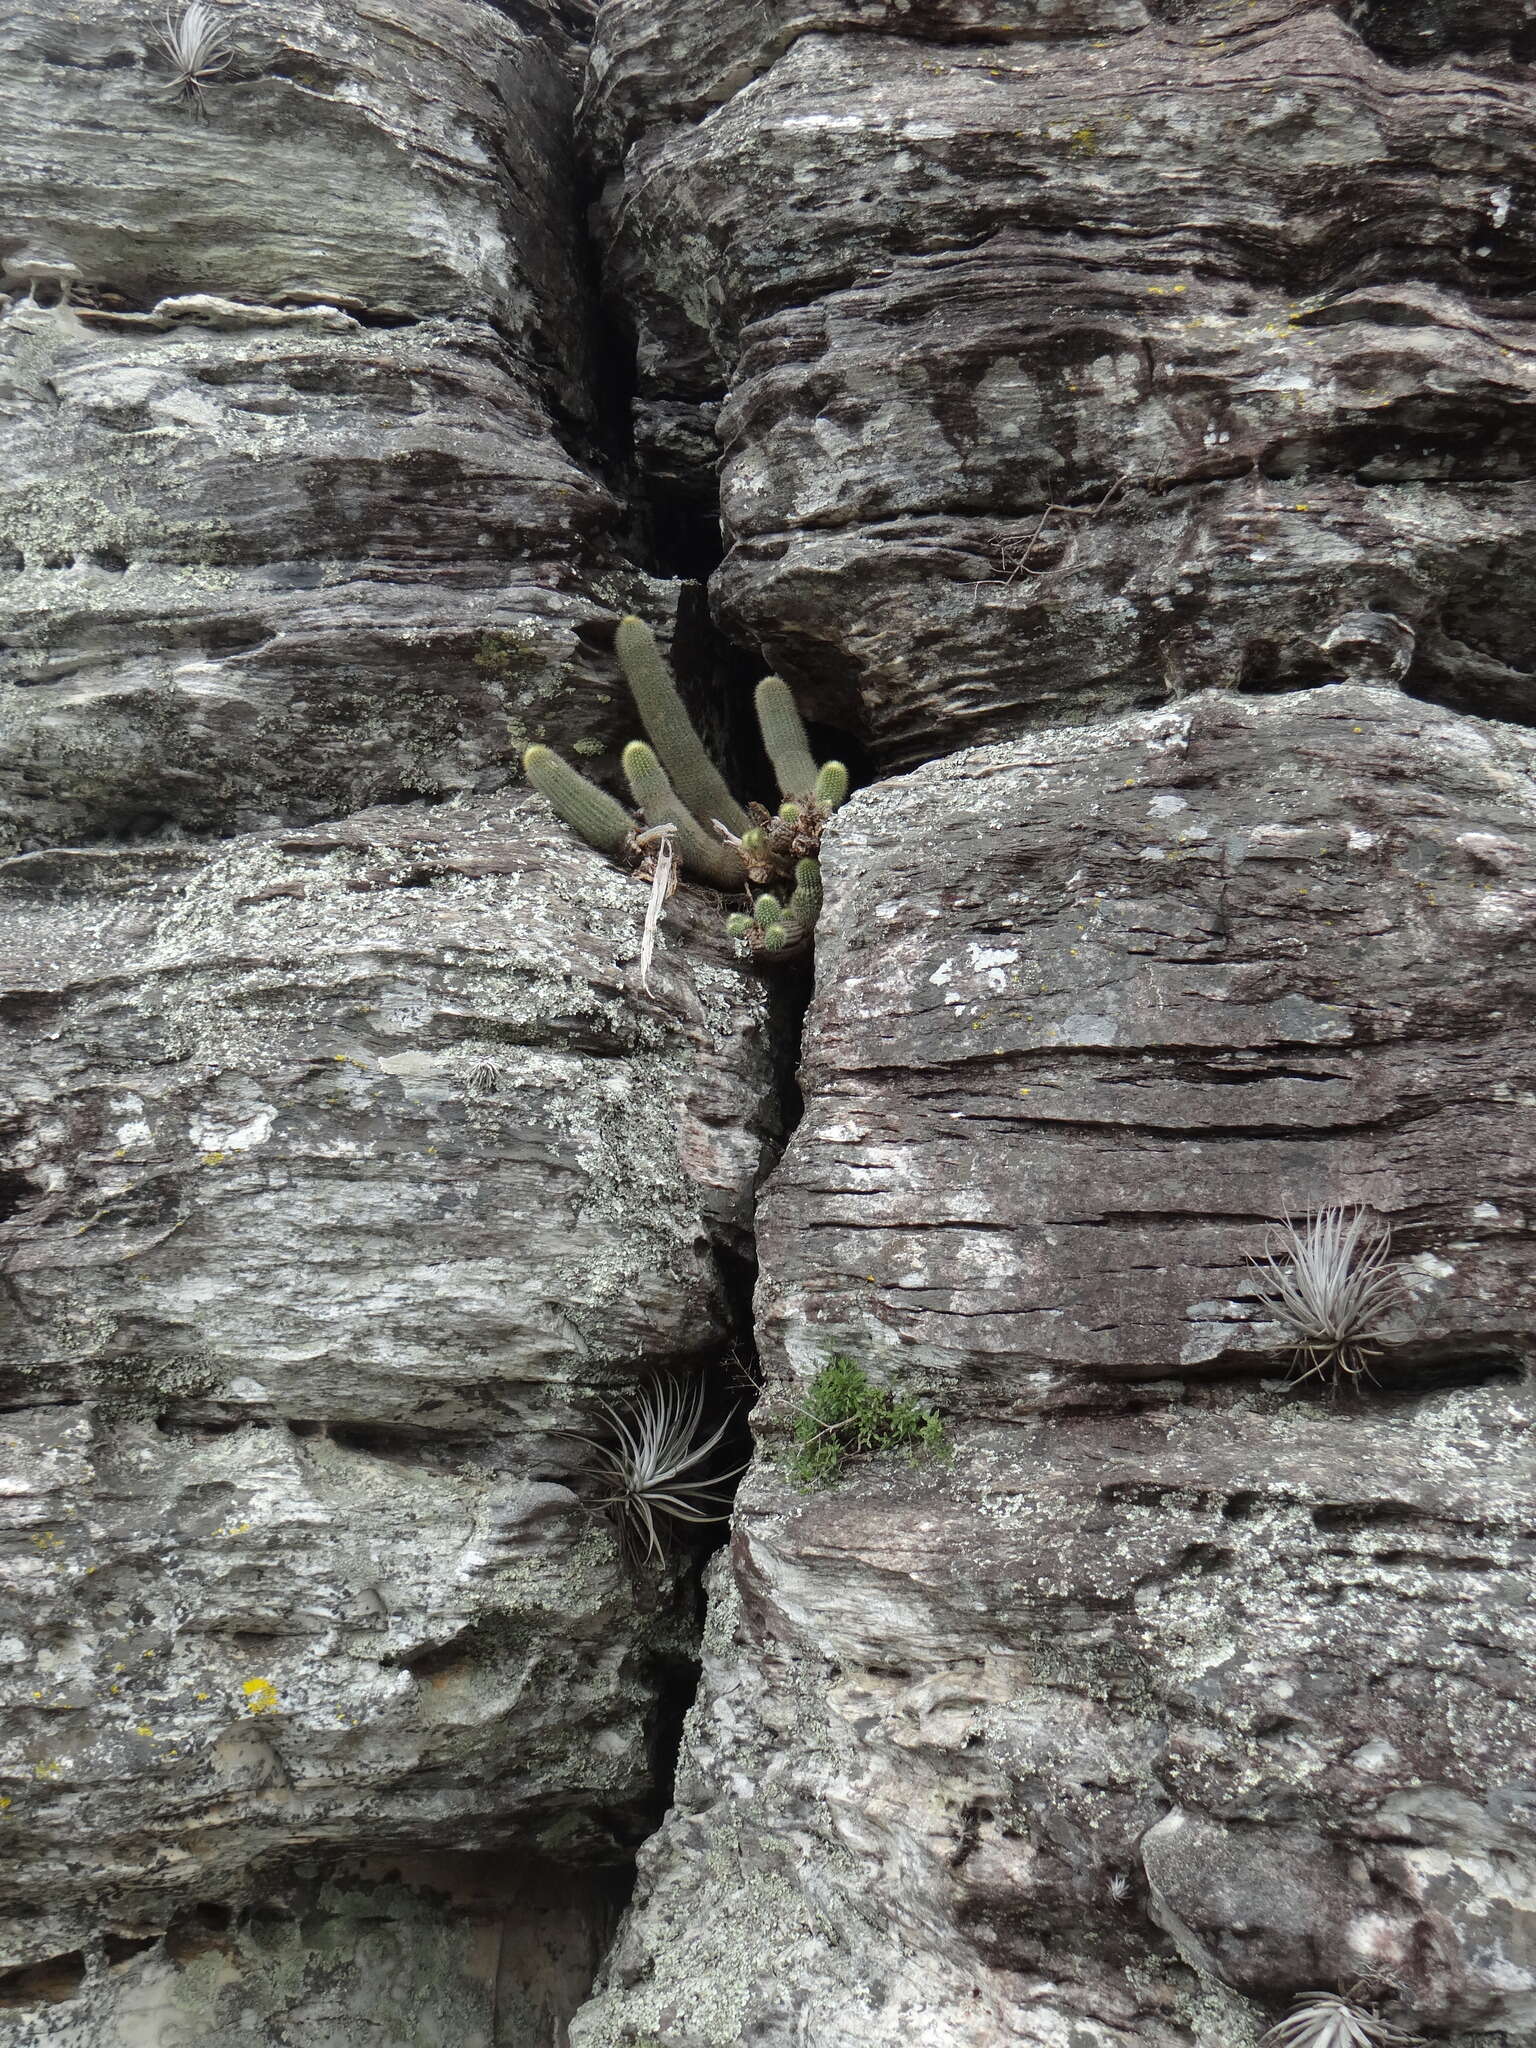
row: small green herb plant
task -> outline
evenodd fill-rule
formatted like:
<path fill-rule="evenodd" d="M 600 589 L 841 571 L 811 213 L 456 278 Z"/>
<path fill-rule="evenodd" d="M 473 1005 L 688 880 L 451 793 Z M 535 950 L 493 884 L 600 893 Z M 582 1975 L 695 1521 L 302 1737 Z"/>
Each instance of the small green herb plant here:
<path fill-rule="evenodd" d="M 949 1449 L 944 1423 L 937 1414 L 914 1401 L 874 1384 L 856 1360 L 834 1353 L 813 1380 L 795 1419 L 788 1470 L 792 1479 L 805 1489 L 826 1484 L 837 1478 L 847 1460 L 905 1451 L 909 1462 Z"/>

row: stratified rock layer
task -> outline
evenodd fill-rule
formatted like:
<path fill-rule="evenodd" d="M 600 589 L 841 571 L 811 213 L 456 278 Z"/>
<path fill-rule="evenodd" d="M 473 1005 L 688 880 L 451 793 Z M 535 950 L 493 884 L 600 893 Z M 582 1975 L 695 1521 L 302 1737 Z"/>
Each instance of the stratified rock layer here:
<path fill-rule="evenodd" d="M 564 2018 L 579 2000 L 610 1936 L 624 1886 L 621 1873 L 579 1873 L 533 1858 L 486 1854 L 371 1859 L 324 1872 L 294 1871 L 264 1885 L 259 1899 L 237 1911 L 206 1902 L 159 1940 L 134 1931 L 110 1934 L 104 1943 L 7 1975 L 0 2033 L 8 2048 L 252 2048 L 253 2042 L 360 2048 L 409 2042 L 411 2048 L 510 2048 L 562 2041 Z"/>
<path fill-rule="evenodd" d="M 858 729 L 891 766 L 1043 724 L 1075 722 L 1209 686 L 1274 689 L 1341 677 L 1405 679 L 1411 692 L 1507 718 L 1533 711 L 1532 399 L 1536 367 L 1526 285 L 1536 248 L 1523 192 L 1536 169 L 1530 6 L 1335 6 L 1311 0 L 610 0 L 599 19 L 586 111 L 593 148 L 612 175 L 608 209 L 611 289 L 639 333 L 638 442 L 664 488 L 681 491 L 718 425 L 726 557 L 713 589 L 724 622 L 792 678 L 820 717 Z"/>
<path fill-rule="evenodd" d="M 578 1450 L 558 1433 L 659 1372 L 708 1367 L 732 1337 L 731 1289 L 773 1111 L 761 994 L 728 956 L 712 911 L 675 900 L 644 992 L 636 963 L 646 894 L 524 799 L 385 810 L 205 849 L 185 845 L 23 856 L 0 873 L 5 1049 L 3 1437 L 9 1567 L 1 1649 L 7 1963 L 35 1966 L 94 1946 L 102 1925 L 148 1940 L 207 1900 L 228 1912 L 288 1856 L 513 1846 L 576 1863 L 621 1862 L 654 1807 L 657 1728 L 691 1635 L 684 1573 L 627 1573 L 612 1530 L 583 1509 Z"/>
<path fill-rule="evenodd" d="M 342 814 L 371 802 L 495 787 L 510 777 L 518 743 L 545 736 L 599 761 L 628 727 L 608 645 L 614 616 L 637 607 L 664 620 L 672 601 L 624 558 L 616 502 L 579 455 L 594 428 L 592 353 L 569 130 L 576 54 L 568 34 L 536 8 L 510 15 L 472 0 L 354 12 L 330 3 L 215 9 L 234 58 L 196 105 L 168 97 L 171 66 L 155 40 L 163 10 L 94 0 L 69 12 L 25 4 L 0 23 L 0 441 L 0 839 L 27 847 L 178 826 L 225 831 Z"/>
<path fill-rule="evenodd" d="M 859 795 L 835 826 L 804 1074 L 806 1112 L 762 1205 L 759 1328 L 769 1372 L 762 1456 L 743 1494 L 673 1816 L 645 1852 L 639 1903 L 577 2039 L 684 2047 L 812 2043 L 1245 2043 L 1299 1993 L 1372 1978 L 1401 2023 L 1451 2037 L 1536 2027 L 1536 1818 L 1530 1786 L 1536 1644 L 1530 1593 L 1536 1184 L 1536 737 L 1356 686 L 1257 701 L 1227 695 L 964 755 Z M 1290 1383 L 1291 1339 L 1265 1312 L 1252 1266 L 1277 1220 L 1332 1202 L 1366 1205 L 1391 1222 L 1402 1297 L 1381 1328 L 1375 1380 L 1357 1398 Z M 799 1394 L 834 1352 L 934 1401 L 950 1421 L 948 1461 L 853 1466 L 822 1492 L 797 1493 L 779 1455 Z"/>

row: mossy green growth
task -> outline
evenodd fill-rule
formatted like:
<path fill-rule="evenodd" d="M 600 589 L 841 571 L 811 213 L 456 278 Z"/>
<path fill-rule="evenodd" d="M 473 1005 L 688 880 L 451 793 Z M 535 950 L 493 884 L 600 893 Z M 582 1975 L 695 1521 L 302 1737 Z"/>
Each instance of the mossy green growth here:
<path fill-rule="evenodd" d="M 950 1449 L 942 1418 L 915 1401 L 876 1385 L 853 1358 L 834 1353 L 812 1382 L 795 1420 L 788 1470 L 796 1484 L 808 1488 L 832 1482 L 848 1460 L 904 1451 L 909 1462 Z"/>

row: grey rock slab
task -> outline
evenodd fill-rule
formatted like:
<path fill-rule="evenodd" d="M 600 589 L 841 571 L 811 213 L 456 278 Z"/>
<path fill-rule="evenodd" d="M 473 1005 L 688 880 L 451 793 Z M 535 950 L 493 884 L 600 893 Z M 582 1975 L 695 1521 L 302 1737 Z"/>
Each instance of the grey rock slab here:
<path fill-rule="evenodd" d="M 579 1862 L 623 1860 L 654 1796 L 652 1728 L 691 1627 L 681 1568 L 631 1576 L 563 1432 L 662 1371 L 712 1371 L 735 1332 L 730 1296 L 776 1114 L 762 990 L 733 961 L 714 910 L 684 892 L 668 907 L 646 996 L 637 973 L 645 888 L 580 846 L 529 795 L 369 814 L 230 842 L 36 853 L 0 868 L 4 957 L 4 1446 L 6 1545 L 3 1750 L 9 1928 L 28 1965 L 88 1945 L 105 1916 L 172 1917 L 196 1901 L 247 1899 L 260 1872 L 298 1853 L 518 1845 Z"/>
<path fill-rule="evenodd" d="M 512 1866 L 504 1855 L 418 1854 L 297 1870 L 267 1884 L 258 1902 L 237 1911 L 206 1903 L 164 1925 L 127 1920 L 81 1947 L 8 1979 L 9 2010 L 0 2024 L 8 2048 L 251 2048 L 251 2043 L 312 2042 L 331 2048 L 378 2048 L 381 2040 L 417 2048 L 529 2048 L 560 2039 L 563 2023 L 579 2001 L 609 1935 L 624 1886 L 620 1872 L 576 1872 L 527 1856 Z"/>
<path fill-rule="evenodd" d="M 1200 1369 L 1285 1372 L 1286 1334 L 1260 1314 L 1249 1256 L 1263 1250 L 1268 1222 L 1339 1202 L 1367 1204 L 1396 1225 L 1407 1294 L 1393 1333 L 1398 1357 L 1424 1365 L 1529 1357 L 1535 1299 L 1525 1234 L 1536 1133 L 1532 1125 L 1531 959 L 1536 932 L 1536 741 L 1525 729 L 1469 719 L 1377 687 L 1337 686 L 1277 698 L 1207 693 L 1165 710 L 965 754 L 860 794 L 835 824 L 806 1055 L 807 1113 L 762 1219 L 768 1277 L 758 1303 L 765 1337 L 807 1370 L 819 1349 L 855 1336 L 895 1364 L 915 1345 L 931 1380 L 947 1357 L 986 1406 L 1069 1399 L 1081 1375 L 1143 1378 Z M 826 1268 L 772 1250 L 800 1171 L 814 1200 Z"/>
<path fill-rule="evenodd" d="M 621 512 L 595 467 L 600 398 L 571 128 L 582 10 L 438 0 L 422 6 L 214 6 L 232 60 L 193 102 L 171 98 L 161 7 L 93 4 L 68 10 L 25 5 L 0 24 L 0 693 L 0 848 L 141 835 L 164 825 L 223 833 L 508 783 L 524 744 L 545 737 L 608 771 L 630 726 L 609 645 L 615 618 L 636 608 L 667 627 L 676 592 L 637 573 L 620 540 Z"/>
<path fill-rule="evenodd" d="M 710 426 L 718 435 L 725 558 L 712 590 L 721 622 L 793 681 L 814 714 L 857 733 L 890 768 L 1039 725 L 1071 723 L 1211 686 L 1271 689 L 1379 673 L 1336 639 L 1343 619 L 1373 609 L 1399 621 L 1405 682 L 1415 694 L 1504 718 L 1530 717 L 1530 326 L 1519 280 L 1529 268 L 1529 223 L 1518 203 L 1536 129 L 1529 69 L 1511 57 L 1510 29 L 1482 34 L 1473 10 L 1421 9 L 1422 64 L 1380 46 L 1372 11 L 1279 0 L 1252 7 L 1091 4 L 1004 10 L 990 21 L 963 5 L 703 8 L 630 0 L 600 18 L 587 101 L 592 144 L 608 167 L 608 287 L 638 330 L 637 443 L 663 491 L 687 495 L 688 406 L 703 479 Z"/>
<path fill-rule="evenodd" d="M 0 264 L 23 287 L 39 265 L 72 265 L 83 297 L 142 310 L 172 292 L 205 291 L 258 301 L 322 299 L 388 319 L 464 313 L 496 317 L 532 355 L 580 311 L 578 236 L 567 132 L 578 50 L 554 10 L 537 3 L 512 14 L 474 0 L 350 6 L 330 0 L 247 0 L 213 9 L 233 60 L 196 102 L 175 100 L 172 63 L 159 44 L 164 9 L 91 0 L 67 12 L 29 0 L 9 10 L 0 37 L 0 131 L 7 137 L 1 180 L 8 198 Z"/>
<path fill-rule="evenodd" d="M 1525 2039 L 1536 2022 L 1536 1856 L 1532 1847 L 1532 1414 L 1536 741 L 1378 688 L 1336 687 L 1258 700 L 1211 692 L 1169 709 L 969 752 L 858 793 L 830 833 L 801 1122 L 761 1204 L 759 1458 L 738 1499 L 730 1566 L 722 1563 L 674 1812 L 644 1851 L 635 1905 L 573 2038 L 585 2047 L 1106 2041 L 1250 2044 L 1299 1994 L 1369 1979 L 1396 2024 L 1454 2040 Z M 1280 1220 L 1334 1200 L 1390 1218 L 1402 1296 L 1382 1326 L 1375 1380 L 1353 1394 L 1291 1383 L 1293 1338 L 1265 1313 L 1252 1264 Z M 946 1456 L 856 1460 L 811 1493 L 790 1483 L 786 1454 L 805 1387 L 834 1352 L 938 1408 L 950 1434 Z"/>
<path fill-rule="evenodd" d="M 379 332 L 332 306 L 276 313 L 194 293 L 128 322 L 21 303 L 0 326 L 0 448 L 8 485 L 0 517 L 0 836 L 13 848 L 177 828 L 226 831 L 338 815 L 380 800 L 493 788 L 515 776 L 522 745 L 546 738 L 602 771 L 634 727 L 610 648 L 615 617 L 636 608 L 667 624 L 676 589 L 635 572 L 618 545 L 619 509 L 603 485 L 559 444 L 534 381 L 484 321 L 433 319 Z"/>

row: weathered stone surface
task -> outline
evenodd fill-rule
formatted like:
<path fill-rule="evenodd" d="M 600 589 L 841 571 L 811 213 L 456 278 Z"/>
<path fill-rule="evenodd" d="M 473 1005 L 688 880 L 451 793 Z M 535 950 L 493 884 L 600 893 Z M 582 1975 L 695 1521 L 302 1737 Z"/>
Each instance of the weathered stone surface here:
<path fill-rule="evenodd" d="M 610 286 L 638 327 L 640 450 L 660 449 L 659 481 L 675 489 L 687 404 L 718 424 L 726 559 L 713 588 L 724 623 L 795 680 L 820 715 L 862 731 L 887 764 L 1219 685 L 1266 690 L 1361 674 L 1328 643 L 1344 617 L 1373 609 L 1402 622 L 1410 691 L 1508 718 L 1533 712 L 1530 401 L 1536 370 L 1524 283 L 1533 255 L 1525 189 L 1536 133 L 1529 8 L 1425 7 L 1395 13 L 1305 0 L 1068 0 L 1023 4 L 614 0 L 600 18 L 587 109 L 593 145 L 611 169 Z"/>
<path fill-rule="evenodd" d="M 15 2048 L 248 2048 L 252 2042 L 324 2044 L 324 2048 L 378 2048 L 381 2041 L 419 2048 L 535 2048 L 564 2041 L 563 2024 L 582 1996 L 613 1927 L 623 1879 L 616 1873 L 578 1873 L 530 1858 L 509 1869 L 506 1856 L 442 1856 L 410 1860 L 382 1859 L 325 1873 L 293 1872 L 264 1887 L 259 1902 L 237 1913 L 204 1903 L 164 1934 L 110 1933 L 98 1944 L 6 1981 L 14 2010 L 0 2015 L 0 2037 Z"/>
<path fill-rule="evenodd" d="M 637 972 L 644 889 L 577 844 L 528 796 L 388 811 L 223 844 L 33 854 L 4 868 L 5 1367 L 4 1880 L 12 1963 L 32 1964 L 88 1947 L 102 1922 L 154 1932 L 198 1901 L 238 1902 L 284 1854 L 519 1845 L 578 1862 L 622 1859 L 656 1798 L 652 1742 L 692 1626 L 684 1577 L 627 1574 L 612 1531 L 582 1510 L 570 1429 L 598 1390 L 618 1395 L 660 1371 L 708 1366 L 733 1336 L 731 1292 L 774 1110 L 761 993 L 727 956 L 714 911 L 680 896 L 669 911 L 646 997 Z"/>
<path fill-rule="evenodd" d="M 639 1902 L 576 2039 L 605 2044 L 1125 2042 L 1241 2048 L 1298 1993 L 1376 1976 L 1400 2019 L 1440 2035 L 1529 2039 L 1536 2024 L 1536 1823 L 1530 1789 L 1536 1635 L 1530 1599 L 1536 1176 L 1536 739 L 1373 689 L 1338 687 L 1265 700 L 1210 694 L 1160 712 L 967 754 L 860 794 L 836 824 L 803 1077 L 807 1110 L 762 1205 L 759 1332 L 769 1373 L 763 1456 L 745 1486 L 672 1816 L 644 1854 Z M 1272 1220 L 1332 1201 L 1367 1203 L 1392 1220 L 1404 1290 L 1372 1388 L 1350 1400 L 1288 1385 L 1287 1337 L 1263 1312 L 1250 1266 Z M 855 1468 L 821 1493 L 797 1494 L 772 1455 L 800 1390 L 834 1350 L 934 1399 L 952 1421 L 950 1461 Z"/>
<path fill-rule="evenodd" d="M 206 93 L 206 117 L 165 97 L 168 62 L 153 45 L 160 9 L 96 3 L 59 18 L 52 6 L 13 9 L 0 27 L 0 281 L 11 295 L 0 308 L 0 761 L 0 839 L 15 846 L 144 833 L 170 823 L 203 832 L 338 815 L 375 801 L 497 787 L 513 774 L 518 745 L 543 734 L 601 763 L 628 724 L 608 645 L 613 617 L 636 606 L 665 621 L 673 594 L 635 572 L 616 537 L 621 512 L 589 462 L 595 407 L 592 345 L 569 131 L 575 46 L 543 7 L 508 14 L 465 0 L 383 9 L 248 4 L 222 13 L 237 60 Z"/>

